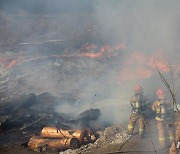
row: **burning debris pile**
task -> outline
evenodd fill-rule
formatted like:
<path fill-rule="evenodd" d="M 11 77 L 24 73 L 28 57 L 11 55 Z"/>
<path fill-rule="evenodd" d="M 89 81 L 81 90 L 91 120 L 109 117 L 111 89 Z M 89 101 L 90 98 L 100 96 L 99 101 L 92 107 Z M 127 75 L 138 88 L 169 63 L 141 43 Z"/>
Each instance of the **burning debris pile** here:
<path fill-rule="evenodd" d="M 56 113 L 51 103 L 55 104 L 58 99 L 60 99 L 47 93 L 38 95 L 30 94 L 21 96 L 16 102 L 11 102 L 4 104 L 6 105 L 1 105 L 0 114 L 0 118 L 1 138 L 0 142 L 4 145 L 10 142 L 15 142 L 21 144 L 25 142 L 30 138 L 28 145 L 30 149 L 37 151 L 41 151 L 48 147 L 54 150 L 63 150 L 69 148 L 76 148 L 80 147 L 80 145 L 94 142 L 98 136 L 96 132 L 90 127 L 89 123 L 98 119 L 101 113 L 99 109 L 93 109 L 87 110 L 83 112 L 77 116 L 74 116 L 62 113 Z M 9 136 L 16 136 L 14 140 Z M 41 136 L 35 135 L 35 134 L 39 134 L 41 130 Z M 30 139 L 31 134 L 34 134 L 31 138 Z M 51 127 L 45 127 L 49 125 Z M 9 137 L 5 136 L 8 135 Z"/>
<path fill-rule="evenodd" d="M 108 126 L 98 121 L 97 121 L 101 114 L 100 109 L 90 109 L 83 112 L 76 116 L 69 114 L 61 113 L 57 113 L 53 107 L 56 103 L 60 101 L 61 99 L 52 95 L 48 93 L 43 93 L 38 95 L 30 94 L 22 95 L 18 100 L 1 105 L 0 112 L 0 119 L 1 124 L 0 143 L 1 143 L 0 150 L 3 152 L 6 147 L 11 145 L 13 149 L 26 147 L 25 148 L 26 153 L 30 153 L 33 151 L 39 152 L 44 151 L 55 152 L 60 151 L 64 151 L 65 154 L 69 151 L 73 153 L 85 153 L 96 149 L 102 151 L 101 147 L 106 148 L 113 152 L 115 144 L 118 148 L 120 143 L 122 143 L 130 137 L 127 133 L 126 127 L 118 126 L 113 126 L 106 128 Z"/>
<path fill-rule="evenodd" d="M 70 53 L 65 51 L 64 54 L 52 55 L 25 56 L 25 57 L 14 54 L 7 58 L 2 58 L 0 65 L 1 66 L 0 79 L 1 89 L 0 87 L 1 100 L 0 113 L 1 135 L 0 143 L 2 143 L 0 150 L 3 151 L 4 146 L 15 143 L 19 146 L 24 145 L 30 149 L 36 151 L 52 150 L 59 151 L 71 148 L 73 149 L 90 143 L 94 143 L 99 137 L 99 130 L 105 129 L 106 123 L 98 123 L 97 121 L 101 114 L 100 109 L 92 109 L 92 97 L 95 97 L 95 101 L 102 100 L 107 97 L 106 94 L 109 89 L 107 85 L 110 85 L 112 81 L 108 81 L 104 87 L 103 92 L 101 86 L 98 90 L 98 85 L 104 86 L 103 85 L 104 80 L 108 80 L 108 76 L 104 76 L 108 72 L 111 67 L 119 61 L 116 55 L 122 55 L 122 51 L 126 48 L 124 44 L 115 47 L 111 46 L 95 46 L 93 51 L 90 51 L 92 45 L 87 44 L 73 53 Z M 91 88 L 91 83 L 87 84 L 87 75 L 89 81 L 97 80 L 95 89 Z M 100 57 L 85 56 L 84 54 L 99 54 L 99 50 L 103 51 L 100 55 Z M 43 133 L 46 129 L 46 135 Z M 102 83 L 98 82 L 102 79 Z M 92 62 L 92 57 L 95 60 Z M 115 55 L 112 54 L 114 51 Z"/>
<path fill-rule="evenodd" d="M 176 23 L 178 13 L 173 13 L 177 5 L 174 5 L 171 10 L 169 3 L 159 2 L 153 1 L 148 3 L 140 2 L 134 2 L 116 1 L 112 2 L 108 1 L 79 1 L 69 2 L 65 0 L 53 2 L 46 0 L 37 3 L 36 0 L 31 0 L 35 2 L 14 2 L 11 3 L 3 1 L 0 6 L 0 78 L 0 153 L 7 153 L 12 150 L 10 153 L 33 153 L 41 151 L 56 153 L 60 151 L 63 153 L 105 153 L 119 151 L 122 144 L 131 138 L 127 145 L 120 150 L 127 152 L 131 146 L 131 151 L 144 148 L 144 150 L 151 149 L 149 141 L 144 139 L 146 146 L 142 147 L 142 140 L 134 135 L 132 138 L 127 134 L 126 126 L 121 125 L 129 116 L 130 108 L 129 104 L 130 92 L 133 85 L 142 83 L 147 91 L 152 94 L 152 90 L 159 84 L 159 80 L 155 74 L 156 70 L 156 66 L 164 73 L 172 72 L 168 68 L 168 59 L 172 56 L 179 64 L 178 53 L 175 49 L 177 42 L 178 31 L 172 23 Z M 173 66 L 178 74 L 180 68 L 173 59 Z M 117 126 L 111 124 L 122 123 Z M 163 20 L 165 15 L 168 20 Z M 174 51 L 174 57 L 170 52 Z M 165 5 L 165 9 L 161 7 Z M 157 136 L 153 138 L 157 140 Z"/>
<path fill-rule="evenodd" d="M 83 153 L 81 154 L 87 153 L 85 154 L 102 153 L 110 153 L 115 151 L 119 151 L 119 149 L 122 145 L 123 147 L 124 142 L 130 139 L 131 137 L 132 136 L 128 135 L 126 128 L 122 125 L 113 125 L 109 127 L 108 127 L 103 131 L 98 131 L 98 132 L 100 136 L 93 144 L 91 143 L 87 145 L 84 145 L 78 149 L 69 149 L 65 151 L 59 153 L 62 154 L 76 154 Z"/>

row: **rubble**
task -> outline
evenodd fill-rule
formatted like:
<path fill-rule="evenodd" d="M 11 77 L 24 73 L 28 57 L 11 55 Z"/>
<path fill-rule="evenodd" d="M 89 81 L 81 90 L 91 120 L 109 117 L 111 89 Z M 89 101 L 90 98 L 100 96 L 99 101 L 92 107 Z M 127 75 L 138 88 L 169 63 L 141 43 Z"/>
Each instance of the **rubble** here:
<path fill-rule="evenodd" d="M 19 140 L 20 144 L 28 142 L 29 149 L 36 151 L 43 151 L 47 150 L 60 151 L 65 150 L 70 148 L 72 149 L 64 152 L 66 153 L 68 152 L 87 153 L 93 149 L 99 149 L 103 146 L 104 147 L 108 147 L 109 145 L 118 144 L 124 141 L 125 138 L 129 137 L 125 135 L 125 131 L 123 127 L 117 126 L 108 127 L 105 131 L 96 129 L 98 127 L 91 128 L 90 121 L 96 121 L 101 114 L 100 109 L 90 109 L 85 111 L 74 117 L 70 115 L 62 113 L 56 113 L 53 108 L 51 103 L 55 104 L 60 98 L 52 96 L 51 94 L 47 93 L 37 95 L 33 94 L 27 94 L 20 97 L 15 102 L 10 102 L 4 106 L 2 105 L 0 110 L 1 116 L 1 127 L 2 133 L 10 133 L 13 131 L 16 135 L 16 131 L 19 133 L 21 140 Z M 7 139 L 2 142 L 7 143 L 10 141 Z M 8 111 L 9 115 L 4 115 Z M 102 129 L 102 125 L 100 128 Z M 78 149 L 76 148 L 81 147 Z"/>
<path fill-rule="evenodd" d="M 69 148 L 76 148 L 83 144 L 88 144 L 86 143 L 94 142 L 97 138 L 97 134 L 93 134 L 95 131 L 90 131 L 90 127 L 89 123 L 92 121 L 97 120 L 101 113 L 99 109 L 90 109 L 83 112 L 76 116 L 69 115 L 64 113 L 59 113 L 55 112 L 54 107 L 60 99 L 60 98 L 53 96 L 49 93 L 45 93 L 38 95 L 32 93 L 26 94 L 19 97 L 16 101 L 12 102 L 6 102 L 6 104 L 1 104 L 0 113 L 0 124 L 1 134 L 2 138 L 4 134 L 12 134 L 16 136 L 21 136 L 20 142 L 28 142 L 28 139 L 34 134 L 31 138 L 28 144 L 30 148 L 36 151 L 46 150 L 47 148 L 59 151 L 59 150 L 63 150 Z M 6 143 L 11 142 L 9 137 L 8 139 L 0 142 Z M 48 125 L 50 127 L 44 127 Z M 9 115 L 6 114 L 9 113 Z"/>
<path fill-rule="evenodd" d="M 91 143 L 88 144 L 80 147 L 79 149 L 74 149 L 76 150 L 69 149 L 63 152 L 58 153 L 61 154 L 72 154 L 70 153 L 77 154 L 82 154 L 86 153 L 88 154 L 99 153 L 103 153 L 100 151 L 104 151 L 101 149 L 107 149 L 106 153 L 107 152 L 110 152 L 112 147 L 121 145 L 123 143 L 131 137 L 131 136 L 127 134 L 127 130 L 120 125 L 116 125 L 106 128 L 104 131 L 98 132 L 102 134 L 101 135 L 93 144 Z"/>
<path fill-rule="evenodd" d="M 72 127 L 77 126 L 80 124 L 88 125 L 89 122 L 93 120 L 97 120 L 97 119 L 100 115 L 100 110 L 98 109 L 90 109 L 78 115 L 80 116 L 74 116 L 74 117 L 67 114 L 55 112 L 55 107 L 60 99 L 61 98 L 55 97 L 47 93 L 45 93 L 38 95 L 32 93 L 30 94 L 26 94 L 21 96 L 15 101 L 11 102 L 7 102 L 3 104 L 1 104 L 0 109 L 0 118 L 2 126 L 1 128 L 5 130 L 8 130 L 14 127 L 19 127 L 17 128 L 21 129 L 25 128 L 28 125 L 34 123 L 36 120 L 40 127 L 47 125 L 50 125 L 59 126 L 62 128 L 66 128 L 70 129 Z M 34 128 L 37 126 L 33 125 L 29 125 Z"/>
<path fill-rule="evenodd" d="M 117 144 L 122 142 L 122 140 L 127 139 L 129 136 L 126 129 L 124 127 L 120 126 L 110 126 L 112 127 L 107 127 L 104 132 L 104 136 L 106 141 L 112 144 Z"/>

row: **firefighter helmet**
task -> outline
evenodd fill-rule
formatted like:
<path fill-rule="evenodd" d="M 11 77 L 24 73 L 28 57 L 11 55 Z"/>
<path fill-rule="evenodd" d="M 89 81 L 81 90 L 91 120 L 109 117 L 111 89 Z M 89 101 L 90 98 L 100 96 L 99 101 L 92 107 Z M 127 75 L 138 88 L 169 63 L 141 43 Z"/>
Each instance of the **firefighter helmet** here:
<path fill-rule="evenodd" d="M 160 88 L 156 90 L 156 95 L 159 96 L 164 96 L 164 90 L 161 88 Z"/>
<path fill-rule="evenodd" d="M 142 92 L 142 87 L 140 85 L 136 85 L 134 88 L 135 93 L 142 93 L 143 91 Z"/>

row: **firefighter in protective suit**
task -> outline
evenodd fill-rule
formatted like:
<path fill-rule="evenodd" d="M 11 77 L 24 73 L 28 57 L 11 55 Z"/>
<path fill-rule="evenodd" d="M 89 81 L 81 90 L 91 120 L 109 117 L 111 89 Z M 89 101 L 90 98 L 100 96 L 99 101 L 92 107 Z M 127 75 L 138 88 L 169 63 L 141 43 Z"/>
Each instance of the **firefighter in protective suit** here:
<path fill-rule="evenodd" d="M 146 109 L 147 101 L 148 100 L 146 96 L 143 95 L 143 91 L 141 86 L 137 85 L 139 86 L 135 86 L 134 90 L 135 94 L 131 97 L 130 102 L 131 107 L 132 105 L 132 111 L 129 122 L 128 127 L 128 132 L 131 136 L 133 133 L 133 132 L 135 125 L 138 120 L 139 124 L 139 136 L 142 138 L 144 134 L 144 131 L 145 127 L 143 113 L 144 113 Z"/>
<path fill-rule="evenodd" d="M 158 88 L 160 89 L 157 89 L 156 94 L 158 98 L 154 103 L 153 102 L 152 108 L 156 113 L 157 129 L 158 129 L 159 139 L 159 143 L 161 146 L 162 147 L 166 147 L 169 140 L 170 140 L 172 143 L 174 139 L 173 131 L 173 127 L 168 124 L 171 123 L 172 123 L 172 119 L 171 115 L 172 111 L 172 107 L 171 103 L 169 99 L 165 98 L 165 94 L 163 89 L 162 88 Z M 169 139 L 167 137 L 169 133 Z"/>
<path fill-rule="evenodd" d="M 175 136 L 176 134 L 175 140 L 176 138 L 175 142 L 173 142 L 170 149 L 169 154 L 178 154 L 179 153 L 180 154 L 180 112 L 178 113 L 177 114 L 177 118 L 174 124 L 175 126 L 175 131 L 176 129 Z"/>

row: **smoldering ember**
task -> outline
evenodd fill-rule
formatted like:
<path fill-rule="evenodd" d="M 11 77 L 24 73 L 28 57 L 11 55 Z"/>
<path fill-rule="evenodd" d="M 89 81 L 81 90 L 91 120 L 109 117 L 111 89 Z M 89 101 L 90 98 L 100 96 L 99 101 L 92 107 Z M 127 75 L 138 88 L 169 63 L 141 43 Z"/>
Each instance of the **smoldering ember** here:
<path fill-rule="evenodd" d="M 138 0 L 134 1 L 126 0 L 74 0 L 70 1 L 64 0 L 0 0 L 0 7 L 0 154 L 20 154 L 24 153 L 31 154 L 39 153 L 62 154 L 89 154 L 142 153 L 175 154 L 179 152 L 180 146 L 180 118 L 179 89 L 180 56 L 179 51 L 180 47 L 179 40 L 179 18 L 180 2 L 176 0 L 154 0 L 148 1 Z"/>

